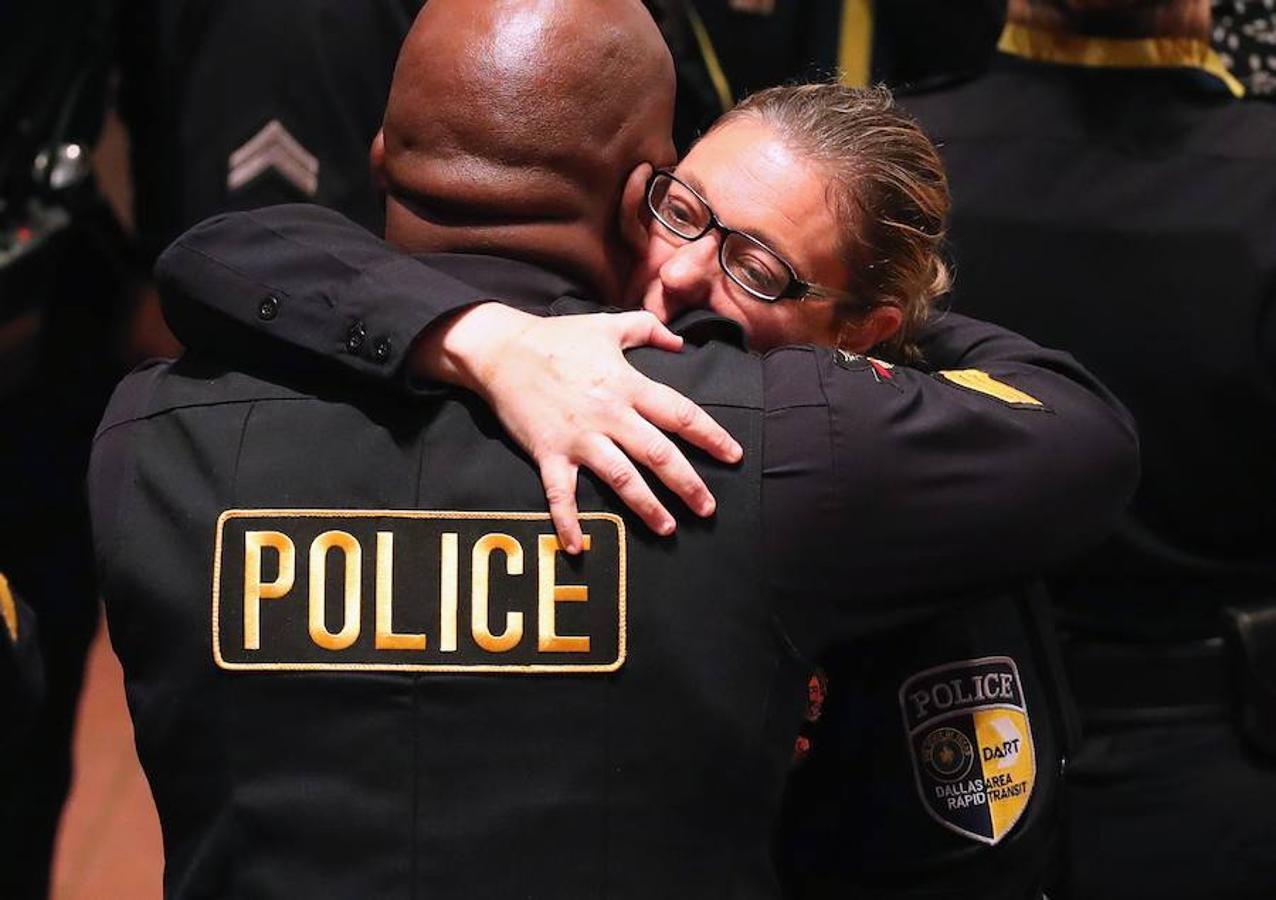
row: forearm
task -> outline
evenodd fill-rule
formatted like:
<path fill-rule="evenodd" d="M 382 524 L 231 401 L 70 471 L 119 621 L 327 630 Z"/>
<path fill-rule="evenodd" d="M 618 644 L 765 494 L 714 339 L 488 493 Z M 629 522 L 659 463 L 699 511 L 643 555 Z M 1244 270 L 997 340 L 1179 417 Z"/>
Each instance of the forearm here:
<path fill-rule="evenodd" d="M 423 330 L 446 316 L 486 299 L 482 292 L 403 253 L 336 213 L 319 207 L 295 205 L 222 215 L 198 224 L 172 244 L 160 258 L 155 270 L 170 327 L 187 347 L 210 349 L 255 338 L 323 357 L 364 377 L 405 386 L 412 373 L 406 364 L 411 346 Z"/>
<path fill-rule="evenodd" d="M 1137 442 L 1130 417 L 1103 392 L 1092 391 L 1087 376 L 1067 374 L 1019 359 L 1018 337 L 999 352 L 973 350 L 951 359 L 978 360 L 994 383 L 970 382 L 992 393 L 910 369 L 874 370 L 867 361 L 847 360 L 825 351 L 792 349 L 769 355 L 764 503 L 767 520 L 789 524 L 771 549 L 777 585 L 795 591 L 801 586 L 832 601 L 868 609 L 883 599 L 1023 575 L 1055 564 L 1103 538 L 1114 526 L 1137 482 Z"/>

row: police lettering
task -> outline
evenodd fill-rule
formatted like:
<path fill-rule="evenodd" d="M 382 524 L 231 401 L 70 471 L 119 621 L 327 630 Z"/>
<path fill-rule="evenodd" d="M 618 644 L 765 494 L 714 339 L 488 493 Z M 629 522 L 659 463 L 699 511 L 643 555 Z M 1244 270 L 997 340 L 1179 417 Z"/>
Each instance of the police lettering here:
<path fill-rule="evenodd" d="M 363 617 L 362 578 L 365 550 L 353 535 L 341 530 L 328 530 L 315 537 L 308 548 L 307 630 L 312 643 L 331 652 L 347 649 L 359 639 Z M 525 577 L 525 548 L 515 537 L 498 531 L 481 535 L 469 549 L 470 576 L 469 633 L 475 645 L 490 654 L 506 654 L 524 642 L 526 625 L 522 611 L 493 609 L 492 580 Z M 298 555 L 292 538 L 278 531 L 246 531 L 244 546 L 243 606 L 243 647 L 247 652 L 261 649 L 261 609 L 263 602 L 286 602 L 293 592 Z M 549 653 L 589 653 L 591 637 L 558 633 L 557 604 L 588 602 L 588 586 L 557 584 L 555 570 L 560 544 L 553 534 L 540 534 L 535 540 L 537 651 Z M 394 533 L 378 530 L 372 555 L 375 574 L 375 620 L 374 649 L 383 651 L 426 650 L 429 640 L 425 633 L 395 630 Z M 443 532 L 439 538 L 439 618 L 438 651 L 444 653 L 457 652 L 460 623 L 458 590 L 461 550 L 458 532 Z M 341 572 L 341 613 L 330 622 L 327 609 L 327 573 L 333 565 Z M 267 556 L 274 556 L 275 577 L 265 581 Z M 584 535 L 583 552 L 591 549 L 591 536 Z"/>
<path fill-rule="evenodd" d="M 1005 672 L 988 672 L 934 683 L 927 688 L 912 692 L 909 697 L 914 709 L 915 719 L 921 720 L 936 712 L 997 701 L 1016 702 L 1013 675 Z"/>

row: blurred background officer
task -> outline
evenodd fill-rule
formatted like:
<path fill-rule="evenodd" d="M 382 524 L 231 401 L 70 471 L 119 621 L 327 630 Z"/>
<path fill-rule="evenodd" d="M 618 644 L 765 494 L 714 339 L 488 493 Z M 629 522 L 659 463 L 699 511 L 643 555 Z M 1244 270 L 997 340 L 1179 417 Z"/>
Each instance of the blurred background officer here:
<path fill-rule="evenodd" d="M 1070 765 L 1071 897 L 1269 897 L 1276 880 L 1276 705 L 1271 674 L 1276 666 L 1276 568 L 1271 545 L 1276 519 L 1276 140 L 1276 108 L 1236 100 L 1242 89 L 1210 49 L 1208 0 L 1013 2 L 997 60 L 989 74 L 967 85 L 917 98 L 910 104 L 942 148 L 950 170 L 954 203 L 951 236 L 958 273 L 955 307 L 1070 349 L 1124 400 L 1140 423 L 1144 479 L 1118 539 L 1052 584 L 1068 639 L 1069 676 L 1080 705 L 1087 742 Z"/>
<path fill-rule="evenodd" d="M 174 237 L 191 224 L 219 212 L 291 201 L 310 201 L 337 208 L 367 227 L 380 230 L 382 214 L 368 163 L 368 147 L 380 124 L 397 52 L 422 0 L 367 0 L 357 3 L 326 3 L 313 0 L 224 0 L 130 0 L 124 4 L 121 62 L 125 74 L 121 103 L 130 127 L 135 177 L 138 235 L 152 258 Z"/>
<path fill-rule="evenodd" d="M 367 160 L 368 148 L 380 122 L 398 49 L 423 0 L 371 0 L 353 5 L 294 0 L 261 3 L 251 0 L 123 0 L 121 19 L 122 109 L 129 124 L 134 163 L 138 238 L 149 261 L 185 228 L 215 213 L 293 201 L 314 202 L 337 209 L 371 230 L 380 232 L 382 215 Z M 680 152 L 739 99 L 765 86 L 839 75 L 849 84 L 927 82 L 983 68 L 1000 28 L 1005 0 L 892 0 L 645 0 L 674 54 L 679 84 L 674 137 Z"/>
<path fill-rule="evenodd" d="M 836 78 L 853 87 L 882 82 L 892 86 L 939 83 L 974 74 L 986 68 L 1004 20 L 1005 0 L 693 0 L 655 0 L 649 4 L 663 24 L 679 70 L 679 105 L 674 137 L 681 152 L 719 116 L 750 93 L 776 84 Z"/>
<path fill-rule="evenodd" d="M 5 747 L 5 777 L 0 780 L 0 896 L 8 899 L 44 896 L 54 834 L 70 779 L 70 737 L 87 648 L 98 620 L 83 487 L 90 438 L 120 371 L 114 352 L 123 310 L 128 267 L 122 232 L 96 188 L 89 157 L 102 125 L 111 57 L 112 3 L 50 0 L 0 5 L 0 295 L 0 569 L 39 617 L 39 647 L 47 668 L 47 704 L 24 739 Z"/>

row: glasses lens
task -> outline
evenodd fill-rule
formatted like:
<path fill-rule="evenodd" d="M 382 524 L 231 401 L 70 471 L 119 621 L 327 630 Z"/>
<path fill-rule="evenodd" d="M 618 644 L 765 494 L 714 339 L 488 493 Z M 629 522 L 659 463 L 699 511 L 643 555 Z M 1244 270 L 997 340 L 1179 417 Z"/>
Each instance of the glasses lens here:
<path fill-rule="evenodd" d="M 722 248 L 722 261 L 728 275 L 749 292 L 763 299 L 774 300 L 783 296 L 793 277 L 790 268 L 770 250 L 743 234 L 736 232 L 727 237 Z"/>
<path fill-rule="evenodd" d="M 695 239 L 704 234 L 711 220 L 711 212 L 695 193 L 666 174 L 659 174 L 654 178 L 649 195 L 649 204 L 656 218 L 667 228 L 684 239 Z"/>

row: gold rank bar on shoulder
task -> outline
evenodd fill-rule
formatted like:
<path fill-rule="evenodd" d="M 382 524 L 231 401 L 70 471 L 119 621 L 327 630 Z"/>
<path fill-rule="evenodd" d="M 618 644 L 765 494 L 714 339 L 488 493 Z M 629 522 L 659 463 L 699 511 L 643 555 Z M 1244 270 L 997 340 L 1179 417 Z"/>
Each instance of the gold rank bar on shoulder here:
<path fill-rule="evenodd" d="M 626 536 L 623 520 L 609 513 L 581 513 L 585 549 L 577 558 L 563 554 L 546 513 L 444 511 L 243 509 L 226 511 L 218 518 L 214 556 L 211 615 L 214 661 L 225 670 L 401 671 L 419 673 L 556 674 L 614 672 L 623 665 L 626 653 Z"/>

